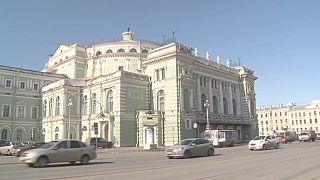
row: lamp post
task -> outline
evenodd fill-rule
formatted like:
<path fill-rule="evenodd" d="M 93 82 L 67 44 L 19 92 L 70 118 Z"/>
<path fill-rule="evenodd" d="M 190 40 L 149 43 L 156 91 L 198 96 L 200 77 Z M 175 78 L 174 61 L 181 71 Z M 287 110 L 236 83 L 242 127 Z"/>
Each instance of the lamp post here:
<path fill-rule="evenodd" d="M 208 112 L 210 104 L 209 105 L 208 100 L 206 100 L 204 105 L 206 108 L 206 122 L 207 120 L 206 129 L 209 130 L 210 129 L 209 118 L 208 120 L 209 117 L 208 116 L 209 112 Z"/>
<path fill-rule="evenodd" d="M 71 121 L 71 108 L 73 105 L 72 100 L 70 99 L 68 101 L 69 113 L 69 117 L 68 121 L 69 119 L 68 130 L 68 139 L 70 139 L 70 135 Z"/>

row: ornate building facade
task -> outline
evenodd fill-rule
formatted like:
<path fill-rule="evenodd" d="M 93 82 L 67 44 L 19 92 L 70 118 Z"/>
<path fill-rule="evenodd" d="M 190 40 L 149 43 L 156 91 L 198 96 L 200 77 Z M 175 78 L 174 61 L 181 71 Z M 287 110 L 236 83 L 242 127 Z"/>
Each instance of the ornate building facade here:
<path fill-rule="evenodd" d="M 207 128 L 214 129 L 232 129 L 237 130 L 239 141 L 247 141 L 257 134 L 256 102 L 254 85 L 256 78 L 252 70 L 242 66 L 232 66 L 231 61 L 227 60 L 227 65 L 222 64 L 219 57 L 213 61 L 208 53 L 206 58 L 200 57 L 198 50 L 175 42 L 163 44 L 134 40 L 134 32 L 128 30 L 122 34 L 124 40 L 97 44 L 87 46 L 75 44 L 69 46 L 65 45 L 60 45 L 49 59 L 43 73 L 35 76 L 39 80 L 39 90 L 44 85 L 41 92 L 31 94 L 37 96 L 37 106 L 40 113 L 37 119 L 37 134 L 42 133 L 44 140 L 48 141 L 58 139 L 73 138 L 85 141 L 88 138 L 98 136 L 113 142 L 118 146 L 172 145 L 185 138 L 200 136 Z M 6 128 L 14 129 L 12 124 L 17 123 L 16 118 L 12 121 L 5 121 Z M 7 116 L 7 110 L 1 110 L 2 117 Z M 20 125 L 30 130 L 29 124 L 24 124 Z M 32 88 L 31 79 L 26 82 Z M 2 86 L 6 83 L 2 78 L 1 82 Z M 42 119 L 42 131 L 40 127 L 40 119 Z M 65 74 L 67 78 L 58 74 Z"/>
<path fill-rule="evenodd" d="M 39 141 L 43 139 L 42 134 L 42 103 L 41 88 L 60 79 L 66 78 L 66 76 L 58 74 L 47 73 L 19 68 L 16 68 L 0 65 L 0 135 L 0 139 L 4 139 L 12 141 L 18 141 L 22 142 L 29 141 Z"/>
<path fill-rule="evenodd" d="M 85 46 L 76 44 L 69 46 L 61 44 L 49 60 L 44 72 L 61 73 L 66 74 L 70 79 L 64 79 L 48 85 L 42 89 L 44 107 L 43 130 L 46 141 L 65 138 L 75 138 L 83 140 L 96 136 L 103 137 L 108 140 L 114 142 L 116 146 L 143 146 L 147 144 L 171 145 L 185 138 L 198 136 L 207 128 L 206 124 L 209 123 L 211 129 L 235 129 L 238 133 L 239 141 L 246 141 L 257 134 L 256 104 L 254 84 L 256 79 L 252 70 L 241 66 L 232 67 L 229 60 L 226 65 L 221 63 L 219 58 L 215 61 L 211 60 L 209 55 L 205 58 L 200 57 L 197 50 L 175 42 L 163 45 L 144 41 L 138 41 L 134 39 L 134 32 L 128 30 L 122 34 L 124 40 Z M 93 131 L 96 125 L 99 131 Z"/>

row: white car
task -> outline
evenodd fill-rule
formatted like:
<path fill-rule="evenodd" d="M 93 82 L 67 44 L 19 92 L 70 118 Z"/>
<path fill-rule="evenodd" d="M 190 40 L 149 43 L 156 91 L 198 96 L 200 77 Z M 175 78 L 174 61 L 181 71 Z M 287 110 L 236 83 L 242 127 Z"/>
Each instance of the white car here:
<path fill-rule="evenodd" d="M 249 142 L 248 146 L 249 150 L 263 150 L 267 149 L 274 148 L 278 149 L 280 146 L 279 142 L 275 136 L 272 136 L 269 135 L 265 136 L 257 136 L 252 140 Z"/>
<path fill-rule="evenodd" d="M 0 148 L 0 154 L 11 155 L 12 155 L 14 151 L 14 147 L 23 146 L 23 144 L 19 142 L 12 142 L 8 141 L 3 144 L 2 145 Z"/>

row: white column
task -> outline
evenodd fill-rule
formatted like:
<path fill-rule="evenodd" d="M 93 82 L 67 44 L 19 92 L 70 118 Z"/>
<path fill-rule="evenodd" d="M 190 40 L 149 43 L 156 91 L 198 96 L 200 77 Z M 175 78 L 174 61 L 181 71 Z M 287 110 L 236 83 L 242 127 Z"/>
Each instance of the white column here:
<path fill-rule="evenodd" d="M 209 97 L 208 98 L 210 106 L 209 107 L 209 112 L 213 113 L 213 104 L 212 89 L 212 79 L 211 78 L 207 78 L 209 79 L 208 87 L 209 93 L 208 92 L 209 96 L 208 94 Z"/>
<path fill-rule="evenodd" d="M 219 113 L 223 114 L 224 113 L 223 98 L 222 86 L 222 82 L 220 80 L 218 84 L 219 84 Z"/>
<path fill-rule="evenodd" d="M 201 103 L 201 99 L 200 84 L 200 76 L 198 73 L 197 78 L 197 93 L 196 97 L 197 101 L 197 110 L 200 111 L 201 111 L 201 107 L 202 107 Z"/>
<path fill-rule="evenodd" d="M 228 85 L 229 99 L 229 112 L 228 110 L 229 114 L 233 114 L 233 108 L 232 93 L 232 87 L 230 82 Z"/>
<path fill-rule="evenodd" d="M 237 104 L 237 115 L 240 115 L 241 113 L 241 100 L 240 96 L 239 85 L 236 86 L 236 90 Z"/>

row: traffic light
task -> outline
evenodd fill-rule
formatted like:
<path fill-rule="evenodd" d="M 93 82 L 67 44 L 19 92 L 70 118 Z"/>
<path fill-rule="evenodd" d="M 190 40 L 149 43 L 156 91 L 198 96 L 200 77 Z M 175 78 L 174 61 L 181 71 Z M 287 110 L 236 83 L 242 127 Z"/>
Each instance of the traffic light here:
<path fill-rule="evenodd" d="M 97 135 L 98 135 L 98 123 L 94 123 L 93 128 L 94 126 L 94 134 Z"/>

